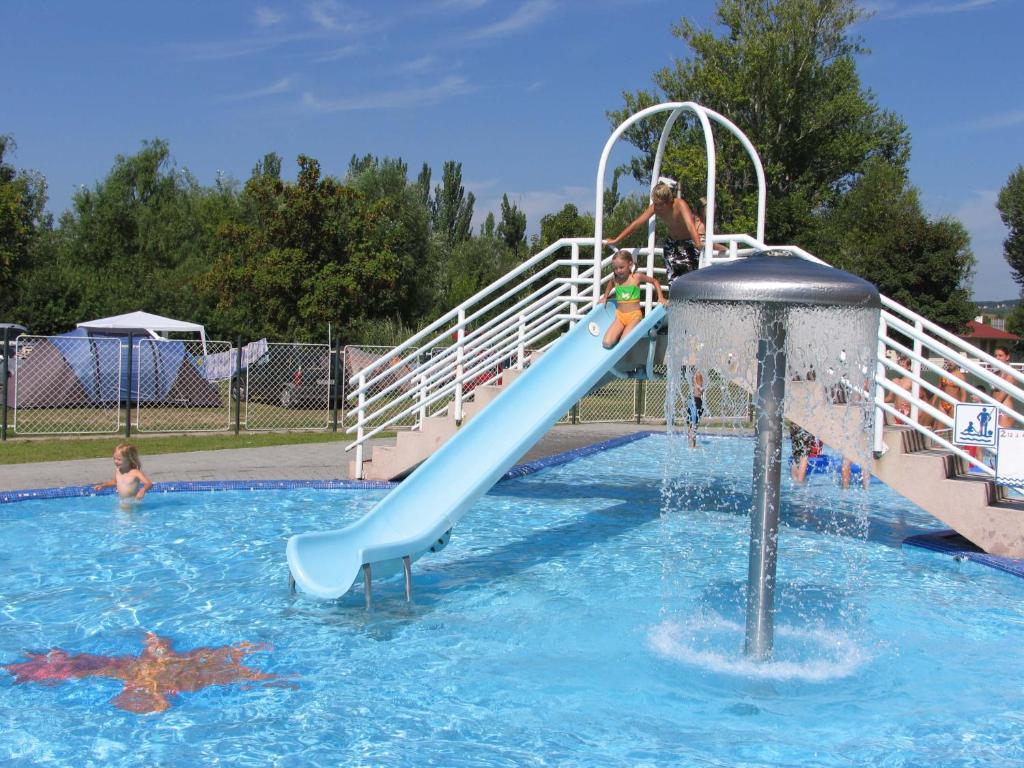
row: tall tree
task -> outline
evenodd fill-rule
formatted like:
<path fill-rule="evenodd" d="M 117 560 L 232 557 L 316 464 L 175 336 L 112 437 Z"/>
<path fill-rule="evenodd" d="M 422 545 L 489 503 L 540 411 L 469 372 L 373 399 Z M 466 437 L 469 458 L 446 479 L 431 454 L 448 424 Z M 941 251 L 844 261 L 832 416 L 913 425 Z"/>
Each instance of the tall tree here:
<path fill-rule="evenodd" d="M 518 257 L 524 249 L 526 244 L 526 236 L 527 222 L 525 213 L 520 210 L 517 205 L 508 200 L 507 194 L 503 194 L 500 211 L 501 215 L 497 230 L 498 235 L 505 243 Z"/>
<path fill-rule="evenodd" d="M 973 270 L 974 258 L 969 247 L 969 236 L 960 222 L 950 218 L 931 220 L 923 212 L 917 191 L 909 185 L 903 173 L 880 159 L 867 164 L 864 173 L 840 202 L 820 218 L 817 230 L 807 241 L 812 250 L 834 266 L 858 274 L 876 285 L 881 292 L 954 332 L 960 332 L 976 311 L 967 286 Z"/>
<path fill-rule="evenodd" d="M 44 209 L 47 199 L 45 179 L 40 175 L 18 170 L 4 160 L 16 146 L 10 136 L 0 135 L 0 284 L 6 287 L 0 291 L 0 315 L 12 312 L 17 303 L 16 289 L 19 283 L 18 278 L 26 273 L 31 265 L 33 248 L 40 233 L 50 228 L 52 221 Z"/>
<path fill-rule="evenodd" d="M 626 108 L 610 115 L 616 124 L 639 109 L 666 100 L 703 102 L 733 120 L 750 137 L 764 160 L 770 202 L 767 235 L 771 242 L 797 242 L 812 228 L 815 212 L 833 204 L 855 181 L 870 158 L 879 157 L 902 169 L 908 159 L 909 141 L 902 120 L 878 108 L 872 94 L 861 86 L 853 58 L 864 49 L 851 29 L 863 15 L 855 0 L 719 0 L 716 18 L 725 31 L 719 36 L 684 19 L 672 31 L 689 49 L 692 56 L 654 74 L 659 93 L 644 91 L 625 95 Z M 733 230 L 752 231 L 754 207 L 753 169 L 741 147 L 720 129 L 718 174 L 718 221 Z M 706 164 L 699 126 L 688 117 L 670 141 L 663 172 L 679 178 L 684 196 L 692 200 L 705 193 Z M 642 152 L 630 165 L 635 178 L 647 181 L 665 116 L 637 126 L 626 135 Z"/>
<path fill-rule="evenodd" d="M 1010 267 L 1015 281 L 1024 287 L 1024 166 L 1019 166 L 1010 176 L 999 194 L 997 205 L 1002 220 L 1009 230 L 1008 236 L 1004 242 L 1004 256 Z"/>
<path fill-rule="evenodd" d="M 300 340 L 323 337 L 327 322 L 341 323 L 343 334 L 364 326 L 369 318 L 389 318 L 404 323 L 419 310 L 420 256 L 428 249 L 426 211 L 418 205 L 417 191 L 405 182 L 405 170 L 400 161 L 358 161 L 351 168 L 350 186 L 322 175 L 317 160 L 300 155 L 298 177 L 293 185 L 265 175 L 253 175 L 242 192 L 251 213 L 247 220 L 220 228 L 214 261 L 202 287 L 214 304 L 209 323 L 215 331 Z"/>
<path fill-rule="evenodd" d="M 462 183 L 461 163 L 453 161 L 446 161 L 443 168 L 442 183 L 436 187 L 432 207 L 432 221 L 434 234 L 438 236 L 450 247 L 471 237 L 471 223 L 475 198 L 472 192 L 466 193 Z"/>

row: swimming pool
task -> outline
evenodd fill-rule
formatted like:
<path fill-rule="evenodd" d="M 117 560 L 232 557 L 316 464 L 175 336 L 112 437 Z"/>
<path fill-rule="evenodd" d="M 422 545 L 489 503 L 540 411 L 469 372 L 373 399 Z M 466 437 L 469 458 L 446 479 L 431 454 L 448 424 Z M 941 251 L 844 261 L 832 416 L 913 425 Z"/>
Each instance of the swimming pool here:
<path fill-rule="evenodd" d="M 153 495 L 136 511 L 122 512 L 110 496 L 0 504 L 3 525 L 0 665 L 22 664 L 53 647 L 86 660 L 87 677 L 15 684 L 13 675 L 0 672 L 0 760 L 6 765 L 433 765 L 456 766 L 582 765 L 1005 765 L 1024 760 L 1024 718 L 1020 712 L 1024 581 L 981 566 L 898 545 L 904 536 L 941 526 L 881 485 L 842 492 L 833 476 L 814 476 L 806 488 L 784 484 L 775 662 L 757 666 L 742 658 L 752 440 L 707 437 L 696 452 L 679 440 L 657 435 L 496 486 L 457 527 L 447 548 L 414 564 L 413 604 L 403 602 L 401 579 L 375 583 L 375 611 L 367 613 L 359 590 L 334 603 L 289 596 L 283 542 L 293 533 L 339 526 L 367 511 L 385 490 L 219 492 Z M 253 671 L 167 697 L 168 708 L 142 715 L 111 703 L 134 679 L 136 688 L 154 682 L 143 653 L 147 632 L 174 644 L 159 651 L 176 659 L 204 646 L 203 663 Z M 216 649 L 251 642 L 244 658 L 226 660 Z"/>

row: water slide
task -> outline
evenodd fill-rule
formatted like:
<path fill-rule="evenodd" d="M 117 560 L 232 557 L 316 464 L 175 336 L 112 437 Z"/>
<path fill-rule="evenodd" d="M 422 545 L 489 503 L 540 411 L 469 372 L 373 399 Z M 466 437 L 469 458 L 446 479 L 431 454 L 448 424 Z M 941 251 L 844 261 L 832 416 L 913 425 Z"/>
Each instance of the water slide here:
<path fill-rule="evenodd" d="M 287 544 L 287 561 L 298 591 L 329 600 L 346 594 L 367 563 L 373 579 L 401 572 L 405 556 L 414 561 L 428 550 L 444 547 L 452 528 L 469 508 L 584 395 L 638 344 L 645 344 L 665 317 L 665 309 L 657 304 L 628 336 L 610 350 L 604 350 L 601 339 L 615 317 L 611 306 L 598 305 L 578 324 L 361 519 L 343 529 L 292 535 Z"/>

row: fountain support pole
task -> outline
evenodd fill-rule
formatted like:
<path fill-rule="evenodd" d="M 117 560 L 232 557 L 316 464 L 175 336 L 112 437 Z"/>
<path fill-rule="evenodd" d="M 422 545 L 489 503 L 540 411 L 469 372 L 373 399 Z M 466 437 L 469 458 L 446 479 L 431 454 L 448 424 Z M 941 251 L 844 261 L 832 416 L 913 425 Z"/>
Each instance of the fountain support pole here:
<path fill-rule="evenodd" d="M 771 657 L 774 636 L 773 619 L 777 556 L 783 416 L 786 364 L 785 349 L 786 337 L 785 312 L 780 307 L 765 307 L 761 337 L 758 342 L 757 361 L 757 412 L 753 482 L 753 494 L 748 573 L 745 654 L 757 660 L 765 660 Z"/>
<path fill-rule="evenodd" d="M 742 337 L 743 347 L 757 340 L 756 441 L 748 575 L 745 655 L 757 661 L 770 659 L 773 649 L 773 621 L 778 535 L 783 411 L 787 378 L 786 345 L 799 349 L 807 348 L 809 329 L 791 325 L 794 312 L 816 308 L 839 309 L 868 315 L 856 315 L 871 321 L 864 324 L 871 335 L 863 364 L 846 371 L 859 380 L 861 370 L 874 372 L 878 361 L 867 359 L 877 347 L 875 336 L 882 302 L 876 288 L 863 279 L 783 249 L 772 249 L 752 253 L 747 257 L 690 272 L 671 282 L 670 293 L 672 304 L 714 307 L 721 305 L 750 307 L 759 313 L 759 320 L 735 329 Z M 704 343 L 717 343 L 719 330 L 712 322 L 696 318 L 681 318 L 690 347 L 683 356 L 693 356 Z M 837 351 L 859 340 L 830 339 Z M 873 402 L 873 380 L 862 384 L 868 402 Z"/>

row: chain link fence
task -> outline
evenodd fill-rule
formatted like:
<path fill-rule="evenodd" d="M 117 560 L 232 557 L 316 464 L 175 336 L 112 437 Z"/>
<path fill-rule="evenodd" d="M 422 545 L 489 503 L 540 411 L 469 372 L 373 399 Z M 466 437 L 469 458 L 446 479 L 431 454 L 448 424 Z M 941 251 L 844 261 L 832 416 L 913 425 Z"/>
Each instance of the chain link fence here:
<path fill-rule="evenodd" d="M 357 385 L 348 383 L 350 379 L 391 351 L 392 347 L 348 345 L 344 347 L 341 354 L 343 422 L 346 428 L 356 425 L 358 404 L 347 396 L 357 389 Z M 410 402 L 402 395 L 416 386 L 416 377 L 410 377 L 408 381 L 400 385 L 399 392 L 389 393 L 367 406 L 367 412 L 373 416 L 362 426 L 368 431 L 384 423 L 410 407 Z M 412 372 L 414 366 L 402 363 L 398 357 L 389 362 L 386 369 L 375 369 L 367 374 L 368 379 L 376 377 L 386 370 L 385 375 L 369 389 L 365 396 L 369 399 L 382 392 Z M 389 430 L 410 429 L 419 423 L 420 410 L 413 410 L 389 426 Z M 406 351 L 406 356 L 413 354 L 415 350 Z"/>
<path fill-rule="evenodd" d="M 200 342 L 139 338 L 129 362 L 126 343 L 117 338 L 20 336 L 16 341 L 10 365 L 13 383 L 9 395 L 15 435 L 114 434 L 125 428 L 125 402 L 131 402 L 132 429 L 147 433 L 204 431 L 225 432 L 234 428 L 237 397 L 240 427 L 249 431 L 330 430 L 336 406 L 341 430 L 356 422 L 356 404 L 346 398 L 354 388 L 347 380 L 392 351 L 389 347 L 343 346 L 332 371 L 330 347 L 322 344 L 268 344 L 264 339 L 239 349 L 227 342 L 207 341 L 205 351 Z M 558 423 L 665 423 L 665 381 L 611 380 L 582 398 Z M 742 423 L 749 420 L 750 395 L 736 385 L 719 380 L 713 371 L 705 385 L 703 423 Z M 405 410 L 409 411 L 387 430 L 415 428 L 421 416 L 441 413 L 454 399 L 449 395 L 421 408 L 396 393 L 374 403 L 367 431 Z M 435 348 L 414 356 L 415 364 L 394 360 L 375 392 L 409 376 L 399 390 L 406 393 L 431 374 L 426 366 L 449 353 L 449 348 Z M 492 361 L 484 355 L 480 369 L 463 386 L 468 397 L 477 386 L 497 381 L 513 360 Z M 451 383 L 452 373 L 433 384 L 433 392 Z M 688 403 L 689 394 L 685 378 L 678 398 Z M 470 371 L 471 349 L 463 362 Z M 127 383 L 131 365 L 131 394 Z"/>
<path fill-rule="evenodd" d="M 23 435 L 116 433 L 121 427 L 121 390 L 127 387 L 126 373 L 122 365 L 121 342 L 117 339 L 105 338 L 22 335 L 15 342 L 14 349 L 12 394 L 7 403 L 14 408 L 14 432 Z"/>
<path fill-rule="evenodd" d="M 132 398 L 136 405 L 135 428 L 141 432 L 223 431 L 232 427 L 230 378 L 215 380 L 208 362 L 216 354 L 230 357 L 231 345 L 227 342 L 207 342 L 205 348 L 200 341 L 170 341 L 154 339 L 140 339 L 133 352 L 133 379 Z"/>
<path fill-rule="evenodd" d="M 302 344 L 272 343 L 267 345 L 267 351 L 246 368 L 244 389 L 245 401 L 244 424 L 247 430 L 260 431 L 298 429 L 311 430 L 327 430 L 331 421 L 332 368 L 330 347 L 325 344 Z"/>

